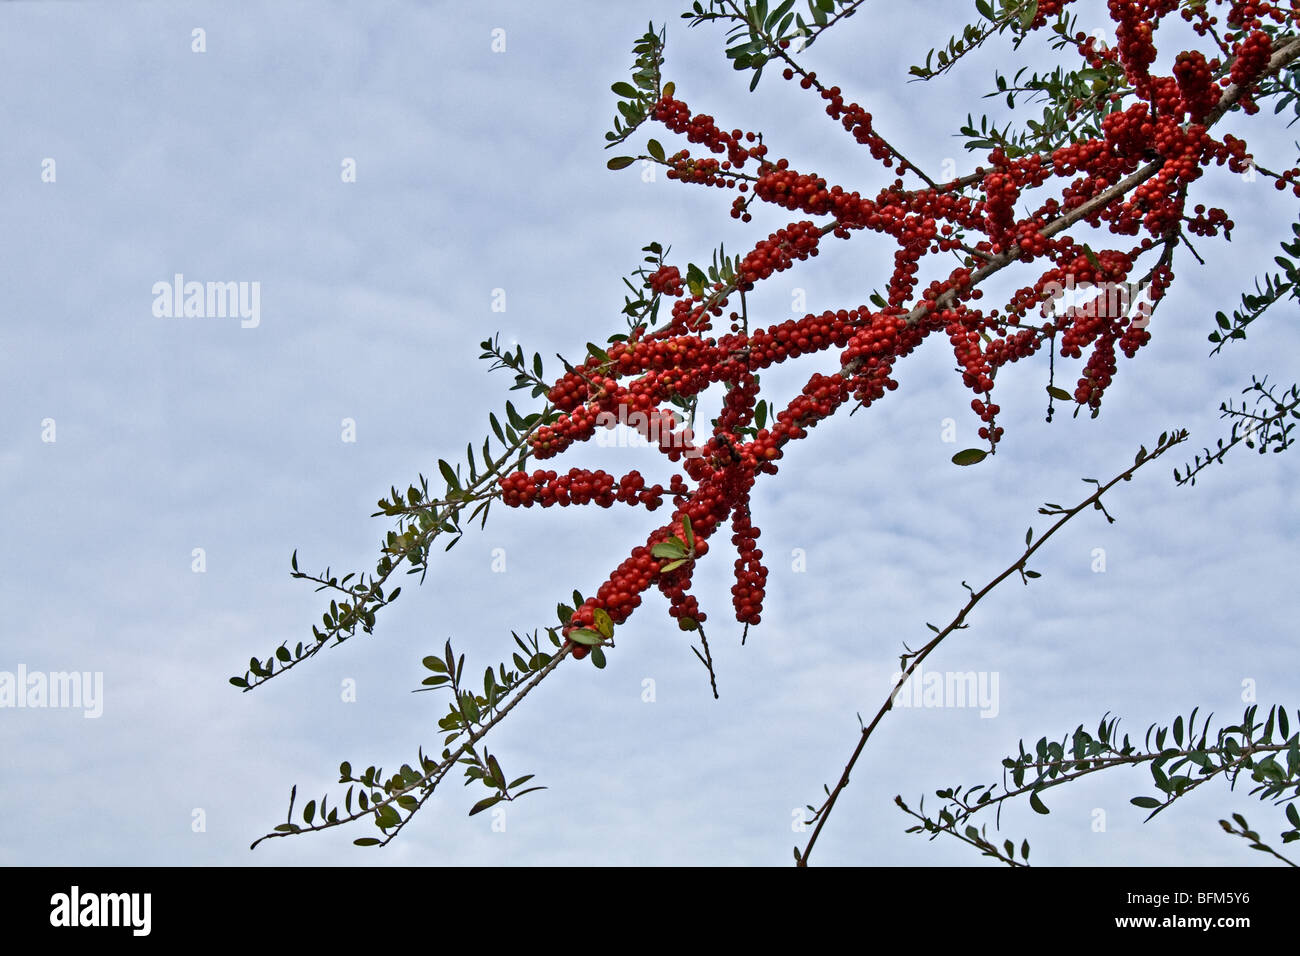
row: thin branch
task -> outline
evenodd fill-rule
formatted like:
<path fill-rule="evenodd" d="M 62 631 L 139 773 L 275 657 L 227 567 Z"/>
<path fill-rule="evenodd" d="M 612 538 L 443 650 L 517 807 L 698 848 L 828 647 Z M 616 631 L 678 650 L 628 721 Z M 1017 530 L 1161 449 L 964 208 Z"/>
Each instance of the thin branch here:
<path fill-rule="evenodd" d="M 805 867 L 809 856 L 839 796 L 848 785 L 851 773 L 873 732 L 888 711 L 892 710 L 895 697 L 919 665 L 953 632 L 966 627 L 966 618 L 979 602 L 1005 580 L 1015 574 L 1024 572 L 1026 563 L 1054 534 L 1070 520 L 1090 507 L 1100 510 L 1100 498 L 1120 481 L 1128 481 L 1141 468 L 1188 438 L 1187 430 L 1175 430 L 1149 454 L 1139 453 L 1134 464 L 1104 484 L 1097 483 L 1096 491 L 1069 510 L 1054 510 L 1040 509 L 1040 512 L 1060 515 L 1057 521 L 1041 536 L 1030 544 L 1019 558 L 977 591 L 970 589 L 971 597 L 953 619 L 918 651 L 910 654 L 910 661 L 870 723 L 862 729 L 859 740 L 838 781 L 825 802 L 815 813 L 816 825 L 803 850 L 798 856 L 798 866 Z"/>
<path fill-rule="evenodd" d="M 708 644 L 703 628 L 697 623 L 696 628 L 699 632 L 705 655 L 701 655 L 692 645 L 692 650 L 695 654 L 706 667 L 708 671 L 713 695 L 715 699 L 719 699 L 719 695 L 716 683 L 716 677 Z"/>
<path fill-rule="evenodd" d="M 573 649 L 571 645 L 562 648 L 525 684 L 517 690 L 511 700 L 477 731 L 467 729 L 468 739 L 432 770 L 425 772 L 419 780 L 408 787 L 396 789 L 384 800 L 370 804 L 368 808 L 331 821 L 266 834 L 252 843 L 250 850 L 266 839 L 291 836 L 307 832 L 317 832 L 373 816 L 379 808 L 388 806 L 417 787 L 425 788 L 415 809 L 410 811 L 380 843 L 385 845 L 392 840 L 428 799 L 445 776 L 469 750 L 512 710 L 547 676 L 555 670 L 559 663 L 571 654 Z"/>

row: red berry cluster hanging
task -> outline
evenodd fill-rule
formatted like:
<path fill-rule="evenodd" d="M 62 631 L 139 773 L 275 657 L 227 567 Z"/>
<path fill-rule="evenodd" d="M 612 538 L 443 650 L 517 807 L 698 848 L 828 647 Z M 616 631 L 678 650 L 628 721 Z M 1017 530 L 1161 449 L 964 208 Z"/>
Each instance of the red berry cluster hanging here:
<path fill-rule="evenodd" d="M 1179 92 L 1191 121 L 1199 123 L 1219 104 L 1220 91 L 1214 82 L 1214 68 L 1200 51 L 1185 51 L 1179 54 L 1173 69 Z"/>
<path fill-rule="evenodd" d="M 645 278 L 649 295 L 672 299 L 669 320 L 654 332 L 641 327 L 559 378 L 547 395 L 560 416 L 529 438 L 532 455 L 549 459 L 607 426 L 626 425 L 647 438 L 675 468 L 666 491 L 634 471 L 618 479 L 602 471 L 522 471 L 499 479 L 501 498 L 510 507 L 626 502 L 654 510 L 669 494 L 674 511 L 573 614 L 563 633 L 596 626 L 599 611 L 616 624 L 627 619 L 653 585 L 668 599 L 670 614 L 689 630 L 707 619 L 690 590 L 696 562 L 726 522 L 736 551 L 732 603 L 737 622 L 760 623 L 768 575 L 749 506 L 757 476 L 775 473 L 787 447 L 851 400 L 867 406 L 897 387 L 893 367 L 937 331 L 948 337 L 983 438 L 995 447 L 1003 435 L 993 394 L 997 370 L 1052 342 L 1063 358 L 1085 359 L 1073 398 L 1095 412 L 1118 371 L 1117 354 L 1131 358 L 1151 338 L 1147 317 L 1174 277 L 1166 255 L 1133 284 L 1143 257 L 1168 247 L 1182 228 L 1197 236 L 1229 235 L 1233 223 L 1222 208 L 1185 208 L 1190 187 L 1212 163 L 1242 173 L 1251 161 L 1245 142 L 1230 135 L 1213 138 L 1209 128 L 1229 105 L 1254 111 L 1251 93 L 1277 52 L 1265 24 L 1300 22 L 1295 4 L 1230 3 L 1229 32 L 1219 36 L 1210 4 L 1193 8 L 1174 0 L 1108 0 L 1118 43 L 1105 51 L 1083 34 L 1073 38 L 1079 54 L 1092 68 L 1123 68 L 1132 101 L 1124 107 L 1119 93 L 1105 94 L 1098 134 L 1044 153 L 1010 157 L 996 148 L 975 175 L 950 183 L 905 189 L 902 176 L 912 169 L 874 128 L 871 115 L 811 74 L 786 68 L 784 77 L 818 92 L 827 112 L 895 178 L 874 192 L 855 191 L 768 157 L 768 149 L 753 132 L 729 131 L 670 95 L 657 101 L 651 116 L 670 130 L 726 159 L 694 158 L 684 149 L 663 159 L 671 179 L 737 190 L 732 215 L 748 223 L 753 201 L 804 216 L 776 230 L 739 258 L 735 281 L 687 293 L 678 267 L 662 264 Z M 834 309 L 752 328 L 733 311 L 725 334 L 710 334 L 734 294 L 744 295 L 765 279 L 819 253 L 823 235 L 846 239 L 863 230 L 886 236 L 895 244 L 893 267 L 874 306 Z M 756 420 L 761 369 L 830 348 L 838 351 L 839 372 L 815 374 L 770 423 Z M 1167 76 L 1158 73 L 1155 35 L 1161 19 L 1176 12 L 1218 43 L 1212 58 L 1195 49 L 1178 53 Z M 1038 280 L 1015 291 L 1002 308 L 980 309 L 982 280 L 1013 262 L 1037 262 Z M 726 388 L 721 409 L 705 439 L 687 433 L 671 408 L 715 386 Z M 1074 221 L 1139 239 L 1120 248 L 1092 250 L 1063 233 Z M 921 283 L 921 266 L 933 256 L 958 252 L 966 259 Z M 1032 29 L 1045 26 L 1069 0 L 1040 0 Z M 1097 286 L 1097 295 L 1058 309 L 1063 288 Z M 1300 167 L 1275 175 L 1278 187 L 1300 189 Z M 1025 198 L 1052 181 L 1056 194 L 1022 210 Z M 740 172 L 753 160 L 757 173 Z"/>

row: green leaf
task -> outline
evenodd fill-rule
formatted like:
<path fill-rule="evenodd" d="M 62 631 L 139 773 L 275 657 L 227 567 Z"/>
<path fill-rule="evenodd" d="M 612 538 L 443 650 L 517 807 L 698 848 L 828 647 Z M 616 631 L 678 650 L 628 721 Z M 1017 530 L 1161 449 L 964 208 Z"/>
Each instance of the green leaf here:
<path fill-rule="evenodd" d="M 984 449 L 970 448 L 958 452 L 952 456 L 953 463 L 962 466 L 968 466 L 979 463 L 986 458 L 988 453 Z"/>
<path fill-rule="evenodd" d="M 241 677 L 229 677 L 229 682 L 233 685 L 240 688 L 246 688 L 249 686 L 248 681 Z"/>
<path fill-rule="evenodd" d="M 594 666 L 599 669 L 603 669 L 606 665 L 606 659 L 603 651 L 601 647 L 597 646 L 592 648 L 590 658 Z"/>
<path fill-rule="evenodd" d="M 655 544 L 651 549 L 653 557 L 676 559 L 685 557 L 688 553 L 685 544 L 674 536 L 667 541 Z"/>
<path fill-rule="evenodd" d="M 1100 272 L 1102 267 L 1098 258 L 1093 250 L 1085 243 L 1083 247 L 1086 258 L 1093 267 Z M 1035 1 L 1034 6 L 1036 12 L 1037 3 Z"/>
<path fill-rule="evenodd" d="M 434 656 L 427 656 L 422 661 L 423 665 L 430 670 L 439 673 L 447 673 L 447 667 L 444 661 L 438 657 Z"/>
<path fill-rule="evenodd" d="M 447 461 L 439 459 L 438 465 L 441 473 L 450 488 L 454 490 L 458 490 L 460 486 L 454 470 Z"/>
<path fill-rule="evenodd" d="M 498 794 L 483 799 L 476 803 L 469 812 L 468 816 L 473 816 L 493 806 L 503 798 Z"/>
<path fill-rule="evenodd" d="M 501 770 L 499 763 L 494 755 L 487 756 L 487 762 L 492 775 L 491 783 L 495 786 L 500 786 L 504 787 L 506 783 L 505 775 Z"/>
<path fill-rule="evenodd" d="M 1061 401 L 1074 401 L 1073 396 L 1065 390 L 1056 386 L 1047 386 L 1047 391 L 1050 396 Z"/>
<path fill-rule="evenodd" d="M 612 637 L 614 625 L 610 616 L 607 611 L 601 608 L 596 608 L 593 613 L 595 628 L 604 638 L 608 639 Z"/>
<path fill-rule="evenodd" d="M 639 94 L 635 87 L 628 83 L 620 81 L 612 84 L 611 90 L 619 96 L 628 99 L 639 99 Z"/>
<path fill-rule="evenodd" d="M 354 845 L 364 847 L 380 845 L 381 840 L 371 837 L 365 837 L 354 840 Z"/>
<path fill-rule="evenodd" d="M 695 548 L 695 542 L 693 530 L 690 519 L 688 515 L 683 515 L 682 522 L 683 522 L 684 542 L 688 551 L 693 552 Z"/>
<path fill-rule="evenodd" d="M 765 24 L 765 28 L 769 33 L 774 32 L 775 26 L 791 9 L 794 5 L 794 0 L 784 0 L 767 16 Z"/>
<path fill-rule="evenodd" d="M 678 559 L 667 564 L 661 567 L 661 573 L 668 573 L 687 563 L 685 559 Z"/>
<path fill-rule="evenodd" d="M 579 629 L 573 631 L 566 635 L 569 640 L 575 643 L 590 646 L 598 645 L 603 642 L 604 638 L 599 632 L 588 629 Z"/>
<path fill-rule="evenodd" d="M 1131 804 L 1144 809 L 1154 809 L 1163 805 L 1162 801 L 1152 797 L 1141 796 L 1130 799 Z"/>
<path fill-rule="evenodd" d="M 613 170 L 620 170 L 630 165 L 635 162 L 634 157 L 623 156 L 611 158 L 607 163 L 607 168 Z"/>
<path fill-rule="evenodd" d="M 1029 801 L 1031 808 L 1037 813 L 1045 815 L 1049 813 L 1049 810 L 1041 800 L 1038 795 L 1038 791 L 1031 791 Z"/>
<path fill-rule="evenodd" d="M 656 139 L 650 139 L 647 144 L 647 149 L 650 155 L 655 159 L 661 162 L 665 162 L 665 153 L 661 144 Z"/>
<path fill-rule="evenodd" d="M 465 692 L 461 698 L 462 709 L 465 717 L 471 722 L 478 722 L 481 716 L 481 712 L 475 696 L 471 693 Z"/>

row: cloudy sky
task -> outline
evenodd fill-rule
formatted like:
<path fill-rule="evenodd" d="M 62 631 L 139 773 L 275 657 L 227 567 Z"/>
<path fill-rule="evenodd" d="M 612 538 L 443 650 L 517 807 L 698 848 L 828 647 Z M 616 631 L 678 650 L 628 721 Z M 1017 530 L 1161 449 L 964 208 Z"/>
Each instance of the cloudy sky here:
<path fill-rule="evenodd" d="M 6 3 L 0 9 L 0 174 L 6 184 L 0 363 L 3 635 L 0 672 L 102 672 L 101 716 L 74 709 L 0 708 L 0 862 L 8 864 L 789 864 L 799 809 L 838 777 L 864 717 L 884 700 L 903 642 L 915 646 L 964 603 L 963 579 L 977 586 L 1015 559 L 1040 502 L 1074 503 L 1168 427 L 1187 426 L 1199 448 L 1224 432 L 1216 409 L 1259 374 L 1289 384 L 1297 376 L 1295 307 L 1256 325 L 1248 342 L 1210 360 L 1205 336 L 1287 234 L 1295 200 L 1218 170 L 1197 187 L 1236 218 L 1234 241 L 1201 240 L 1206 269 L 1182 255 L 1176 288 L 1152 321 L 1153 343 L 1123 367 L 1098 419 L 1044 416 L 1045 361 L 1017 365 L 999 380 L 1006 438 L 996 457 L 968 469 L 949 463 L 977 429 L 946 341 L 932 340 L 899 367 L 900 388 L 870 411 L 821 425 L 754 495 L 771 575 L 764 619 L 743 648 L 728 615 L 728 549 L 718 548 L 695 578 L 711 627 L 721 700 L 656 596 L 622 629 L 606 670 L 566 663 L 493 736 L 504 769 L 548 786 L 498 815 L 466 816 L 479 791 L 452 780 L 387 849 L 353 848 L 370 824 L 247 847 L 283 819 L 291 784 L 303 799 L 333 791 L 340 760 L 394 769 L 437 742 L 443 697 L 418 693 L 422 659 L 452 637 L 474 674 L 511 653 L 510 633 L 546 624 L 574 587 L 589 593 L 665 512 L 496 509 L 365 635 L 246 695 L 227 684 L 251 657 L 309 637 L 323 602 L 287 571 L 295 548 L 305 569 L 371 569 L 388 523 L 370 516 L 377 499 L 486 435 L 487 412 L 503 408 L 510 379 L 477 360 L 479 341 L 496 333 L 558 363 L 621 328 L 622 277 L 652 239 L 671 245 L 678 264 L 748 247 L 784 221 L 767 211 L 746 227 L 728 217 L 728 195 L 607 168 L 602 138 L 646 21 L 669 25 L 666 72 L 681 97 L 725 126 L 764 130 L 773 153 L 869 193 L 883 185 L 881 171 L 804 93 L 768 74 L 755 94 L 723 58 L 721 30 L 686 28 L 680 0 L 552 5 L 493 0 L 477 4 Z M 1240 717 L 1245 686 L 1264 704 L 1297 704 L 1294 556 L 1298 456 L 1239 453 L 1188 489 L 1173 485 L 1177 453 L 1113 493 L 1114 526 L 1095 514 L 1074 521 L 1033 561 L 1041 580 L 1006 583 L 927 664 L 936 671 L 997 675 L 996 706 L 897 710 L 881 725 L 817 847 L 821 864 L 983 864 L 969 849 L 910 836 L 892 797 L 997 780 L 1003 755 L 1116 713 L 1135 734 L 1199 705 L 1226 724 Z M 935 171 L 976 165 L 954 136 L 1005 53 L 976 56 L 965 72 L 925 86 L 905 79 L 970 4 L 929 0 L 850 19 L 807 52 L 809 65 L 872 110 L 880 130 Z M 1044 864 L 1263 864 L 1215 821 L 1235 809 L 1275 840 L 1281 815 L 1239 791 L 1206 788 L 1146 826 L 1128 798 L 1154 790 L 1137 769 L 1048 793 L 1049 817 L 1009 808 L 1002 827 Z M 888 278 L 889 249 L 859 238 L 775 278 L 750 303 L 760 321 L 859 304 Z M 259 284 L 257 319 L 157 317 L 153 287 L 175 277 Z M 643 448 L 582 448 L 564 463 L 669 475 Z M 1272 167 L 1292 165 L 1292 134 L 1275 129 L 1247 139 Z M 763 377 L 779 399 L 835 359 L 824 356 Z M 1105 26 L 1095 3 L 1084 26 Z"/>

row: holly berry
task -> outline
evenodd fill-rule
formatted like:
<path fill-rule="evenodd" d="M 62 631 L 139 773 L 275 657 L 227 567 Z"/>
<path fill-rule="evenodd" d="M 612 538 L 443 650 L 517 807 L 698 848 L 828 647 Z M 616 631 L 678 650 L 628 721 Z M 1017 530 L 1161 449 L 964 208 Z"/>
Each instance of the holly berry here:
<path fill-rule="evenodd" d="M 1233 1 L 1222 32 L 1208 5 L 1186 5 L 1167 0 L 1107 0 L 1117 42 L 1107 49 L 1082 33 L 1065 39 L 1099 78 L 1068 102 L 1070 117 L 1092 113 L 1096 128 L 1049 152 L 1012 155 L 996 147 L 970 176 L 906 187 L 903 178 L 915 172 L 876 128 L 871 114 L 810 74 L 786 67 L 781 75 L 821 98 L 825 111 L 888 173 L 872 191 L 855 190 L 776 158 L 754 132 L 725 128 L 672 95 L 660 97 L 649 115 L 703 154 L 684 148 L 666 158 L 668 179 L 736 191 L 730 215 L 747 223 L 757 203 L 791 214 L 791 221 L 760 238 L 736 260 L 734 280 L 686 289 L 679 265 L 661 263 L 644 280 L 649 293 L 671 301 L 657 329 L 640 326 L 600 355 L 590 355 L 555 382 L 547 396 L 558 414 L 528 436 L 528 454 L 549 460 L 621 422 L 644 436 L 668 461 L 668 484 L 650 484 L 637 470 L 618 477 L 601 470 L 522 470 L 500 477 L 496 491 L 507 507 L 629 504 L 672 511 L 573 614 L 565 630 L 594 627 L 598 611 L 618 625 L 629 618 L 652 587 L 665 595 L 670 616 L 687 625 L 708 619 L 690 589 L 695 569 L 718 529 L 729 522 L 735 554 L 732 605 L 738 623 L 760 623 L 768 574 L 749 507 L 757 477 L 776 472 L 787 448 L 848 402 L 869 406 L 897 388 L 895 365 L 932 336 L 946 337 L 984 440 L 995 447 L 1004 436 L 993 395 L 999 369 L 1053 346 L 1061 358 L 1084 362 L 1074 389 L 1075 402 L 1096 412 L 1119 371 L 1119 355 L 1131 360 L 1152 337 L 1145 318 L 1174 278 L 1163 248 L 1179 234 L 1229 237 L 1234 223 L 1222 208 L 1187 204 L 1196 182 L 1211 164 L 1243 173 L 1253 162 L 1245 142 L 1227 133 L 1216 139 L 1210 129 L 1229 104 L 1254 112 L 1253 95 L 1274 54 L 1270 30 L 1300 21 L 1294 5 Z M 748 311 L 745 295 L 765 280 L 821 253 L 826 238 L 842 239 L 873 232 L 893 248 L 892 268 L 871 303 L 767 322 Z M 819 372 L 782 408 L 759 404 L 759 372 L 802 356 L 833 351 L 839 363 L 833 375 Z M 1185 49 L 1162 74 L 1153 38 L 1162 18 L 1177 10 L 1199 35 L 1215 38 L 1211 55 Z M 981 282 L 1010 264 L 1031 265 L 1036 278 L 987 309 Z M 716 419 L 687 435 L 674 412 L 716 386 L 725 391 Z M 1093 249 L 1064 234 L 1075 221 L 1118 237 Z M 1029 31 L 1054 23 L 1068 0 L 1039 0 Z M 1071 284 L 1096 286 L 1103 297 L 1060 308 L 1060 292 Z M 1300 193 L 1300 166 L 1273 175 L 1276 187 Z M 1140 311 L 1131 299 L 1132 282 L 1146 295 Z M 574 644 L 573 657 L 586 657 L 589 647 Z"/>

